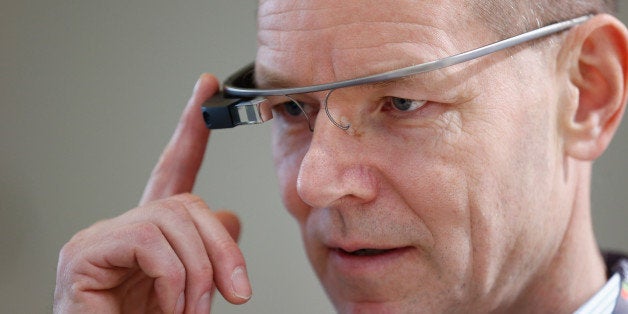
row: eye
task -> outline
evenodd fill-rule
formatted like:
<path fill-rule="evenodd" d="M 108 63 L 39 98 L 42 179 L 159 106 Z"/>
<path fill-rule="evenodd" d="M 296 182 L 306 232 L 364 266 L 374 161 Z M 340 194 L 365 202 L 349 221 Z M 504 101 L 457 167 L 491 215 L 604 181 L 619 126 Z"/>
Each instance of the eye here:
<path fill-rule="evenodd" d="M 428 102 L 425 100 L 416 100 L 404 98 L 394 97 L 390 97 L 390 101 L 391 107 L 398 111 L 404 112 L 413 111 L 420 108 L 426 104 Z"/>
<path fill-rule="evenodd" d="M 273 112 L 287 119 L 293 120 L 298 119 L 304 116 L 303 110 L 305 109 L 303 104 L 292 101 L 284 101 L 271 105 Z"/>
<path fill-rule="evenodd" d="M 295 116 L 295 117 L 303 114 L 303 112 L 302 107 L 301 107 L 296 103 L 292 101 L 289 101 L 282 104 L 281 105 L 287 114 L 291 116 Z"/>
<path fill-rule="evenodd" d="M 290 125 L 291 128 L 298 128 L 303 125 L 309 127 L 310 131 L 313 129 L 314 121 L 318 111 L 316 107 L 304 102 L 298 101 L 289 97 L 291 99 L 287 101 L 283 100 L 271 106 L 274 114 L 282 121 L 284 126 Z"/>

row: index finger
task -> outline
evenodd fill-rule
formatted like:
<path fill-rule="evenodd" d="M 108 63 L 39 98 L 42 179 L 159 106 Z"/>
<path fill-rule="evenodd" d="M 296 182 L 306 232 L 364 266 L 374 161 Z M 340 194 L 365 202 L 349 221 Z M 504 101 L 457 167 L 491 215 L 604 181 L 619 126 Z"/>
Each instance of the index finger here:
<path fill-rule="evenodd" d="M 218 91 L 219 84 L 216 78 L 209 74 L 203 74 L 199 79 L 179 121 L 178 125 L 170 141 L 164 150 L 157 164 L 153 170 L 140 202 L 140 205 L 155 200 L 178 194 L 191 192 L 198 172 L 202 163 L 210 131 L 206 127 L 202 118 L 200 105 Z"/>

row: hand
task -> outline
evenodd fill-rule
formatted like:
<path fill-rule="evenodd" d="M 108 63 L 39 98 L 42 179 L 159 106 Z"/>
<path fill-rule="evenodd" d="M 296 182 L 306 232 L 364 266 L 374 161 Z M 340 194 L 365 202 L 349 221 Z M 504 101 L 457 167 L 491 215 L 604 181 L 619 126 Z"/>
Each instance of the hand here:
<path fill-rule="evenodd" d="M 217 288 L 226 300 L 234 304 L 244 303 L 252 296 L 243 256 L 236 243 L 240 228 L 238 219 L 234 214 L 226 212 L 212 212 L 201 198 L 190 194 L 197 174 L 201 165 L 209 134 L 203 123 L 199 106 L 219 89 L 215 77 L 206 74 L 201 76 L 183 113 L 176 131 L 163 153 L 151 176 L 139 206 L 118 217 L 99 222 L 75 235 L 61 250 L 57 272 L 54 311 L 58 313 L 115 313 L 120 312 L 209 313 L 213 291 Z"/>

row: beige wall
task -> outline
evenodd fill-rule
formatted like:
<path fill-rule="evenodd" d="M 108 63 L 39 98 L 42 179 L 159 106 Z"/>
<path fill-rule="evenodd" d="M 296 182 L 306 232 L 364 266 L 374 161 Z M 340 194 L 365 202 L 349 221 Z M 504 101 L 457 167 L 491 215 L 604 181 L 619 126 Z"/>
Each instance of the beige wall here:
<path fill-rule="evenodd" d="M 202 71 L 210 71 L 222 78 L 255 56 L 255 1 L 199 0 L 179 2 L 161 0 L 111 1 L 79 1 L 10 0 L 3 2 L 0 16 L 1 51 L 0 66 L 0 313 L 50 313 L 58 249 L 77 231 L 100 219 L 116 215 L 134 206 L 151 169 L 168 138 L 197 77 Z M 330 312 L 331 308 L 305 260 L 296 226 L 284 211 L 279 200 L 270 158 L 268 126 L 214 133 L 197 191 L 214 207 L 229 207 L 238 212 L 244 223 L 242 247 L 248 262 L 254 288 L 254 297 L 248 305 L 236 308 L 218 300 L 219 313 L 313 313 Z M 593 202 L 596 228 L 602 246 L 628 251 L 627 165 L 628 129 L 625 123 L 610 150 L 595 166 Z"/>

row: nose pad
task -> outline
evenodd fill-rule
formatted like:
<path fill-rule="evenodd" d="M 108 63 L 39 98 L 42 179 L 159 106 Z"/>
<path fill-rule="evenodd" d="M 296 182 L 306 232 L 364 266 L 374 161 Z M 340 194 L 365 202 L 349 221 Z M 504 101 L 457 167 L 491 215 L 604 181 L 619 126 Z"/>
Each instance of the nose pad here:
<path fill-rule="evenodd" d="M 324 109 L 327 116 L 330 121 L 333 124 L 337 127 L 345 131 L 350 130 L 348 129 L 352 126 L 351 125 L 348 121 L 345 121 L 342 116 L 338 119 L 335 118 L 332 114 L 329 108 L 329 100 L 332 94 L 335 90 L 336 89 L 331 89 L 333 90 L 329 90 L 325 98 L 324 105 Z"/>

